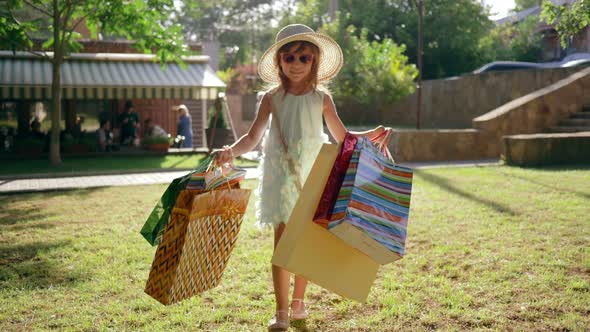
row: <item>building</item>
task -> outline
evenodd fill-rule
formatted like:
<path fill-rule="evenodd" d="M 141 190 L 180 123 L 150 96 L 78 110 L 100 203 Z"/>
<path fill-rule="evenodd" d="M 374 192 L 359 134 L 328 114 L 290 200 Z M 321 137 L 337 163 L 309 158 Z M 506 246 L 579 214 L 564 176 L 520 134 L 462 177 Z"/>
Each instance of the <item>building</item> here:
<path fill-rule="evenodd" d="M 89 132 L 98 128 L 98 114 L 107 114 L 115 129 L 120 125 L 117 121 L 118 114 L 122 112 L 126 101 L 131 100 L 140 116 L 141 121 L 150 118 L 169 133 L 175 136 L 178 116 L 173 110 L 175 105 L 184 104 L 189 108 L 193 121 L 193 148 L 207 147 L 205 131 L 207 111 L 217 97 L 219 91 L 225 89 L 225 85 L 208 65 L 209 56 L 193 56 L 184 58 L 186 69 L 175 63 L 168 63 L 163 69 L 153 55 L 122 53 L 73 53 L 64 63 L 61 68 L 63 108 L 62 106 L 63 129 L 67 130 L 75 126 L 77 118 L 82 115 L 85 119 L 85 129 Z M 35 119 L 41 122 L 44 132 L 50 128 L 50 110 L 52 73 L 50 61 L 46 58 L 23 52 L 0 51 L 0 126 L 14 130 L 23 136 L 29 129 L 30 123 Z M 125 51 L 127 47 L 107 42 L 97 41 L 89 41 L 89 45 L 85 50 L 107 50 Z"/>
<path fill-rule="evenodd" d="M 559 37 L 554 25 L 550 25 L 543 22 L 540 22 L 535 32 L 542 34 L 542 46 L 543 52 L 541 61 L 555 61 L 560 60 L 569 55 L 576 53 L 590 53 L 590 26 L 587 26 L 574 37 L 568 44 L 566 48 L 562 48 Z M 541 6 L 536 6 L 513 14 L 501 19 L 495 21 L 498 25 L 509 24 L 517 24 L 531 16 L 539 16 L 541 12 Z M 557 5 L 569 5 L 579 0 L 550 0 Z"/>

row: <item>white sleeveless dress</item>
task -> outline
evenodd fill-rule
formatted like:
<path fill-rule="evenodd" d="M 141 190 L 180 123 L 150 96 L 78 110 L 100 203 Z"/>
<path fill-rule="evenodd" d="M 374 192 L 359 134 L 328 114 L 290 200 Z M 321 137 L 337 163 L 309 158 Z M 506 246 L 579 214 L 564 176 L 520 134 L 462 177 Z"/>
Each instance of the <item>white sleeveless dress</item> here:
<path fill-rule="evenodd" d="M 283 90 L 279 90 L 271 98 L 278 116 L 281 129 L 302 185 L 304 183 L 319 152 L 323 143 L 328 142 L 328 137 L 323 130 L 323 107 L 324 93 L 316 90 L 303 95 L 284 94 Z M 259 168 L 262 174 L 258 190 L 259 198 L 257 202 L 257 219 L 260 225 L 271 225 L 275 227 L 282 223 L 287 223 L 294 205 L 298 197 L 298 193 L 295 183 L 295 175 L 291 174 L 277 131 L 273 125 L 273 121 L 269 120 L 270 127 L 267 131 L 263 140 L 263 157 Z"/>

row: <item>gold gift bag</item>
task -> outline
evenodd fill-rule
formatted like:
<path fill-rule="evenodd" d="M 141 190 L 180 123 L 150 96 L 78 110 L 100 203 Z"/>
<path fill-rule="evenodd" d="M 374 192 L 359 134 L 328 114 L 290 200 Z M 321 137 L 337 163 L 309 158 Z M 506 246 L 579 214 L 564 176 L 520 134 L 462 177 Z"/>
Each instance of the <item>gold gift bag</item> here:
<path fill-rule="evenodd" d="M 251 191 L 243 189 L 221 189 L 202 193 L 195 190 L 184 190 L 180 192 L 171 216 L 156 252 L 146 286 L 145 292 L 163 304 L 169 305 L 203 292 L 218 285 L 227 262 L 235 245 Z"/>
<path fill-rule="evenodd" d="M 342 296 L 361 302 L 365 302 L 378 270 L 379 264 L 370 258 L 337 237 L 326 229 L 313 222 L 314 215 L 336 157 L 339 151 L 339 146 L 332 144 L 324 144 L 317 158 L 305 183 L 273 256 L 272 263 Z"/>

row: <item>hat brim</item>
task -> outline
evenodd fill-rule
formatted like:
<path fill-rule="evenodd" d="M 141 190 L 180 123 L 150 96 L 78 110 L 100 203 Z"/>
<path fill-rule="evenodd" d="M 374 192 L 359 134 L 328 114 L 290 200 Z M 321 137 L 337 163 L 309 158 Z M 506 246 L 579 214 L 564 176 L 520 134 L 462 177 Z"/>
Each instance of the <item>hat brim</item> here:
<path fill-rule="evenodd" d="M 320 60 L 318 70 L 318 82 L 328 81 L 337 75 L 343 64 L 343 56 L 342 51 L 338 44 L 331 38 L 323 34 L 307 32 L 290 36 L 279 41 L 272 45 L 262 56 L 259 62 L 258 68 L 258 72 L 263 81 L 270 83 L 280 83 L 278 72 L 278 65 L 275 60 L 275 53 L 284 45 L 296 41 L 305 41 L 315 44 L 320 50 Z"/>

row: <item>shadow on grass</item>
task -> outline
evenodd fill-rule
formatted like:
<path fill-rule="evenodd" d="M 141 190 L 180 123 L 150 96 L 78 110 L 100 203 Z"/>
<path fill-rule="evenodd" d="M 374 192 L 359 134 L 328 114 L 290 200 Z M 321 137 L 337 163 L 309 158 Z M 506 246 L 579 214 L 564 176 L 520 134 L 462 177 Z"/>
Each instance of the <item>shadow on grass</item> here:
<path fill-rule="evenodd" d="M 545 171 L 554 171 L 558 172 L 561 171 L 579 171 L 590 170 L 590 164 L 570 164 L 566 165 L 556 165 L 534 166 L 528 166 L 524 167 L 514 166 L 509 165 L 506 167 L 510 167 L 518 169 L 523 169 Z"/>
<path fill-rule="evenodd" d="M 55 227 L 60 223 L 42 221 L 49 219 L 52 215 L 42 206 L 31 204 L 20 204 L 15 208 L 12 203 L 17 202 L 21 203 L 29 201 L 34 202 L 43 201 L 46 196 L 50 195 L 54 198 L 60 198 L 60 196 L 75 196 L 78 200 L 82 201 L 91 195 L 101 191 L 109 189 L 109 187 L 97 187 L 95 188 L 86 188 L 58 189 L 44 192 L 26 193 L 9 193 L 0 195 L 0 205 L 2 208 L 0 211 L 0 233 L 4 231 L 16 231 L 30 229 L 47 229 Z"/>
<path fill-rule="evenodd" d="M 67 246 L 70 241 L 60 241 L 62 242 L 36 243 L 17 245 L 0 245 L 0 288 L 47 288 L 53 285 L 77 282 L 81 276 L 70 273 L 57 261 L 52 261 L 38 253 L 48 251 Z"/>
<path fill-rule="evenodd" d="M 421 170 L 414 170 L 414 174 L 419 176 L 423 179 L 431 183 L 436 185 L 449 192 L 478 203 L 489 207 L 495 210 L 500 213 L 507 214 L 511 216 L 516 216 L 520 214 L 509 207 L 503 204 L 484 198 L 479 197 L 471 193 L 461 189 L 453 185 L 451 181 L 443 177 L 438 176 Z"/>
<path fill-rule="evenodd" d="M 573 194 L 580 197 L 584 199 L 590 199 L 590 193 L 587 193 L 574 190 L 572 188 L 568 188 L 556 186 L 542 182 L 543 181 L 536 180 L 526 177 L 508 173 L 506 172 L 500 171 L 501 174 L 505 176 L 511 178 L 515 178 L 527 182 L 549 189 L 569 194 Z M 542 170 L 547 170 L 546 168 Z M 590 166 L 588 169 L 590 170 Z"/>
<path fill-rule="evenodd" d="M 28 225 L 32 227 L 44 228 L 43 224 L 35 223 L 37 221 L 45 218 L 49 215 L 41 209 L 33 205 L 25 207 L 13 208 L 7 203 L 9 197 L 5 196 L 0 196 L 0 205 L 2 209 L 0 213 L 0 230 L 2 230 L 3 226 L 13 226 L 9 229 L 14 230 L 14 225 L 18 224 L 25 227 Z"/>

